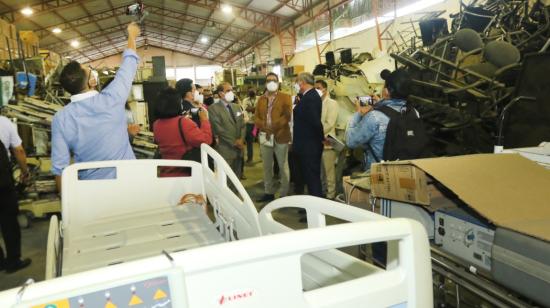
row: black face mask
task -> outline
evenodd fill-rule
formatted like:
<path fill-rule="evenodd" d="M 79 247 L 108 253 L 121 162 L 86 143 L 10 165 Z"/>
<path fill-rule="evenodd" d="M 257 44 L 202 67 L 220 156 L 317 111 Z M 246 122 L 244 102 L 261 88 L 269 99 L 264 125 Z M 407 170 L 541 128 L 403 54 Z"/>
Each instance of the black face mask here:
<path fill-rule="evenodd" d="M 214 98 L 212 97 L 207 97 L 209 98 L 205 98 L 203 102 L 206 106 L 209 106 L 213 104 L 214 102 Z"/>

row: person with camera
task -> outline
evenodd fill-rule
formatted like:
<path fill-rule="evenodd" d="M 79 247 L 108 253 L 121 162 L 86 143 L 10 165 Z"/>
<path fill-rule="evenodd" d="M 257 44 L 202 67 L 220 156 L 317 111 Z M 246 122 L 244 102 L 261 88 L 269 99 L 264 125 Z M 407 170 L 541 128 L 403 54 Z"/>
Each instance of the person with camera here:
<path fill-rule="evenodd" d="M 202 100 L 201 96 L 198 90 L 191 79 L 184 78 L 179 80 L 178 80 L 175 87 L 182 99 L 181 106 L 182 104 L 182 114 L 190 114 L 192 120 L 200 127 L 201 125 L 201 120 L 198 114 L 199 107 L 201 109 Z"/>
<path fill-rule="evenodd" d="M 23 269 L 31 264 L 31 259 L 21 259 L 21 232 L 17 217 L 19 212 L 18 198 L 14 181 L 13 176 L 10 151 L 15 158 L 21 170 L 21 181 L 26 183 L 29 179 L 29 172 L 26 160 L 26 155 L 22 145 L 22 141 L 18 134 L 17 129 L 13 123 L 6 117 L 0 116 L 0 222 L 0 229 L 3 237 L 6 250 L 6 256 L 0 246 L 0 271 L 5 270 L 10 273 Z"/>
<path fill-rule="evenodd" d="M 191 119 L 189 114 L 182 115 L 181 93 L 177 90 L 172 88 L 166 88 L 160 92 L 157 101 L 155 113 L 157 119 L 153 125 L 153 129 L 155 142 L 159 147 L 160 154 L 162 159 L 183 160 L 191 160 L 200 162 L 200 147 L 202 143 L 212 144 L 212 132 L 210 123 L 205 110 L 199 107 L 196 113 L 201 123 L 200 127 Z M 177 168 L 163 168 L 161 171 L 161 176 L 179 176 L 186 175 Z"/>
<path fill-rule="evenodd" d="M 52 123 L 52 173 L 56 175 L 57 184 L 60 189 L 62 171 L 70 164 L 72 152 L 75 162 L 103 161 L 110 160 L 130 160 L 135 158 L 129 139 L 125 107 L 140 59 L 136 52 L 136 39 L 140 34 L 140 27 L 135 23 L 131 23 L 128 27 L 128 46 L 122 56 L 122 62 L 112 82 L 100 92 L 93 89 L 97 82 L 91 69 L 73 60 L 63 68 L 59 80 L 63 88 L 71 94 L 71 103 L 55 114 Z M 111 167 L 101 169 L 91 169 L 83 171 L 79 174 L 81 179 L 111 179 L 116 177 L 116 170 Z"/>
<path fill-rule="evenodd" d="M 371 99 L 372 103 L 357 101 L 356 106 L 357 111 L 350 120 L 346 138 L 347 146 L 351 148 L 365 148 L 365 171 L 370 170 L 371 164 L 385 160 L 400 160 L 421 158 L 429 155 L 427 135 L 418 112 L 407 101 L 410 91 L 411 79 L 408 73 L 401 69 L 392 72 L 385 70 L 381 72 L 381 77 L 385 82 L 381 100 Z"/>

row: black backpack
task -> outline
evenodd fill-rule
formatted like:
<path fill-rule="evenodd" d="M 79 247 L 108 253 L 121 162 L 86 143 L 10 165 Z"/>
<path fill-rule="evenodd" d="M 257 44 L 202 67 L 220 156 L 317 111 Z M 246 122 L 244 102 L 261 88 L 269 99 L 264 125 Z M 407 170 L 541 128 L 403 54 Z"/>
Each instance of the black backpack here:
<path fill-rule="evenodd" d="M 429 156 L 428 145 L 429 139 L 421 119 L 414 108 L 406 107 L 400 112 L 388 106 L 380 106 L 373 109 L 385 114 L 389 119 L 385 140 L 382 159 L 386 161 L 405 160 L 421 158 Z M 375 155 L 369 144 L 369 149 L 378 163 L 381 159 Z"/>
<path fill-rule="evenodd" d="M 0 188 L 6 188 L 14 186 L 12 171 L 12 167 L 11 162 L 9 158 L 8 153 L 2 141 L 0 141 Z"/>

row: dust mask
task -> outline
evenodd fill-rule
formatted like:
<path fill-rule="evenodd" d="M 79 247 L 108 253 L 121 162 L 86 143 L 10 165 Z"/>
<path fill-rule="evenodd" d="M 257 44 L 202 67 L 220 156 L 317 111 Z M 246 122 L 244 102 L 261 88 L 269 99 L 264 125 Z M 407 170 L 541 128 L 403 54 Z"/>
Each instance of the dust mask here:
<path fill-rule="evenodd" d="M 93 88 L 97 87 L 97 86 L 99 83 L 99 75 L 97 71 L 95 70 L 91 70 L 90 75 L 89 86 Z"/>
<path fill-rule="evenodd" d="M 228 91 L 230 92 L 225 93 L 225 101 L 229 103 L 233 102 L 235 98 L 234 93 L 232 91 Z"/>
<path fill-rule="evenodd" d="M 270 92 L 274 92 L 278 90 L 278 83 L 274 81 L 269 81 L 271 82 L 268 82 L 266 86 L 268 91 Z"/>
<path fill-rule="evenodd" d="M 295 83 L 294 86 L 295 91 L 298 93 L 300 92 L 300 87 L 298 83 Z"/>
<path fill-rule="evenodd" d="M 318 93 L 321 98 L 323 97 L 323 91 L 318 89 L 315 89 L 317 93 Z"/>
<path fill-rule="evenodd" d="M 196 102 L 198 102 L 200 98 L 200 95 L 198 91 L 194 91 L 193 94 L 193 100 Z"/>

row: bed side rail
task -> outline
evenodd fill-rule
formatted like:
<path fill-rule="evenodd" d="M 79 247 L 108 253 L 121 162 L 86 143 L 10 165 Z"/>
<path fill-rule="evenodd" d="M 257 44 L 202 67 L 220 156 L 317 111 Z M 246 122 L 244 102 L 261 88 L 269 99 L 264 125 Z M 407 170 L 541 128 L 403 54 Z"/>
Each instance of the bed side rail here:
<path fill-rule="evenodd" d="M 242 308 L 262 307 L 267 308 L 291 307 L 295 308 L 390 307 L 400 306 L 424 308 L 433 306 L 431 269 L 428 240 L 423 227 L 417 222 L 405 218 L 345 224 L 266 236 L 216 245 L 175 253 L 169 257 L 159 256 L 41 282 L 27 287 L 22 293 L 20 289 L 13 289 L 0 293 L 0 307 L 12 307 L 18 300 L 18 290 L 20 307 L 28 307 L 70 297 L 74 299 L 87 298 L 87 294 L 93 293 L 117 305 L 127 306 L 134 285 L 138 290 L 134 294 L 148 300 L 139 288 L 146 277 L 155 278 L 162 285 L 162 279 L 170 280 L 163 290 L 164 295 L 170 294 L 171 306 L 185 308 L 214 308 L 237 305 Z M 399 267 L 311 291 L 303 291 L 300 261 L 303 255 L 324 250 L 390 240 L 399 242 Z M 158 284 L 150 284 L 155 287 L 150 290 L 151 298 Z M 115 290 L 122 290 L 121 302 Z"/>
<path fill-rule="evenodd" d="M 242 184 L 224 158 L 211 147 L 202 143 L 201 150 L 201 156 L 204 180 L 204 184 L 207 197 L 214 210 L 217 226 L 222 234 L 228 241 L 248 238 L 260 236 L 261 232 L 258 219 L 258 213 L 250 197 Z"/>
<path fill-rule="evenodd" d="M 56 215 L 52 215 L 50 219 L 49 229 L 48 234 L 47 241 L 46 256 L 45 279 L 48 280 L 57 277 L 60 271 L 60 266 L 62 255 L 62 241 L 60 231 L 60 223 Z"/>
<path fill-rule="evenodd" d="M 116 215 L 171 205 L 176 205 L 184 193 L 205 194 L 203 185 L 202 168 L 199 163 L 190 161 L 172 160 L 126 160 L 124 161 L 107 161 L 73 164 L 64 170 L 62 178 L 62 218 L 64 227 L 70 224 L 76 224 Z M 116 172 L 116 179 L 92 180 L 78 180 L 79 171 L 90 169 L 102 169 L 114 168 Z M 159 167 L 181 167 L 191 169 L 191 176 L 185 177 L 158 177 Z"/>
<path fill-rule="evenodd" d="M 330 200 L 306 195 L 283 197 L 271 202 L 261 210 L 259 217 L 263 235 L 294 231 L 294 229 L 275 220 L 273 213 L 279 210 L 290 210 L 303 209 L 307 212 L 307 228 L 321 228 L 327 226 L 327 217 L 332 217 L 345 222 L 378 221 L 387 221 L 388 218 L 378 214 Z M 333 249 L 321 252 L 309 254 L 302 259 L 302 265 L 304 273 L 304 288 L 308 290 L 332 284 L 336 281 L 343 281 L 360 276 L 367 272 L 375 272 L 381 269 L 337 249 Z M 399 260 L 399 249 L 397 241 L 387 242 L 386 268 L 390 269 L 398 266 Z M 354 270 L 348 269 L 350 263 L 358 265 Z"/>

